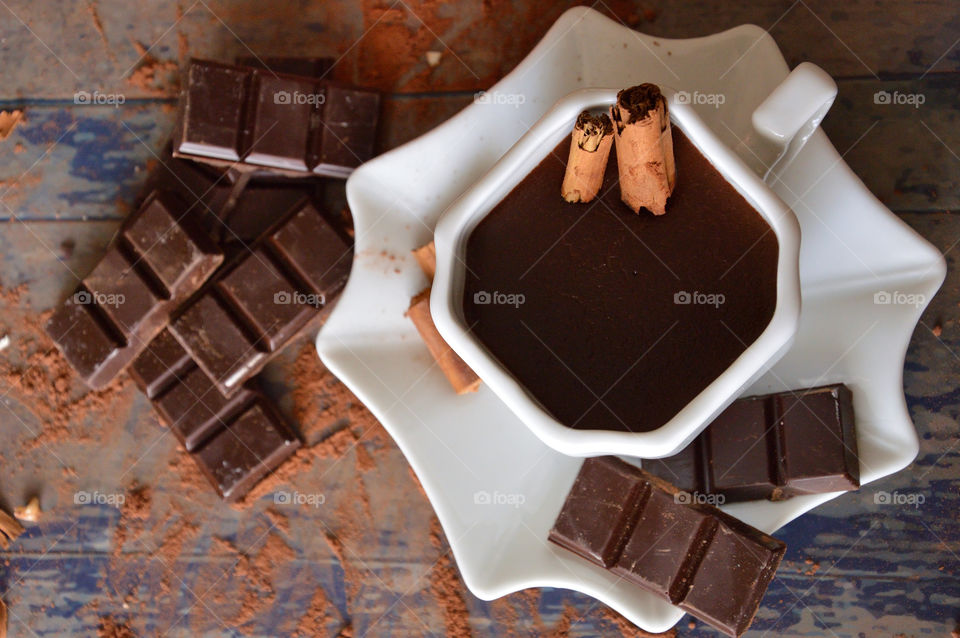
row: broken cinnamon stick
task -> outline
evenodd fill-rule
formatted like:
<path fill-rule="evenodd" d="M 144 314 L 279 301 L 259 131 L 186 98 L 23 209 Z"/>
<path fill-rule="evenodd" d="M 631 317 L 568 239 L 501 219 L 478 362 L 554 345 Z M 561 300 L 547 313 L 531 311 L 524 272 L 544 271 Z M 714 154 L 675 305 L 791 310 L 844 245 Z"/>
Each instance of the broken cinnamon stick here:
<path fill-rule="evenodd" d="M 613 125 L 607 114 L 593 115 L 584 110 L 577 118 L 571 137 L 570 149 L 564 179 L 561 188 L 561 195 L 568 203 L 589 202 L 597 195 L 602 184 L 613 140 Z"/>
<path fill-rule="evenodd" d="M 436 267 L 436 260 L 435 243 L 431 240 L 430 242 L 412 251 L 416 260 L 423 271 L 431 282 L 434 278 Z"/>
<path fill-rule="evenodd" d="M 8 624 L 7 610 L 4 602 L 0 599 L 0 638 L 6 638 L 7 634 Z"/>
<path fill-rule="evenodd" d="M 21 524 L 14 518 L 2 510 L 0 510 L 0 548 L 5 549 L 9 547 L 10 541 L 13 541 L 25 531 Z"/>
<path fill-rule="evenodd" d="M 480 384 L 480 379 L 450 347 L 443 339 L 437 330 L 430 313 L 429 303 L 430 287 L 413 297 L 406 314 L 413 322 L 431 354 L 457 394 L 463 394 L 476 391 Z"/>
<path fill-rule="evenodd" d="M 637 214 L 641 208 L 646 208 L 655 215 L 664 215 L 667 200 L 671 195 L 676 182 L 676 168 L 674 159 L 671 129 L 666 101 L 657 85 L 647 83 L 622 90 L 618 93 L 616 105 L 611 108 L 617 154 L 621 199 Z"/>

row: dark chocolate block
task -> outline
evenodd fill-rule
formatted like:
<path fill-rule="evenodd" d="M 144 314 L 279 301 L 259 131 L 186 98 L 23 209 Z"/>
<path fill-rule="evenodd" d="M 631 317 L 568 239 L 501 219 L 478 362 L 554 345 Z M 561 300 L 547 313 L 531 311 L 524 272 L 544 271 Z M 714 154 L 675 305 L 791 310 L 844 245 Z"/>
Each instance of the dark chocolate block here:
<path fill-rule="evenodd" d="M 188 67 L 181 103 L 181 111 L 174 137 L 174 155 L 224 166 L 239 162 L 234 169 L 255 171 L 269 170 L 293 176 L 319 175 L 345 178 L 359 165 L 372 157 L 380 103 L 379 93 L 370 90 L 345 86 L 310 77 L 277 74 L 272 71 L 193 60 Z"/>
<path fill-rule="evenodd" d="M 583 467 L 568 495 L 562 512 L 549 536 L 552 541 L 592 561 L 607 567 L 612 566 L 621 552 L 629 530 L 633 523 L 640 503 L 640 493 L 645 486 L 632 468 L 619 463 L 586 463 Z M 631 508 L 624 508 L 623 503 L 631 503 Z"/>
<path fill-rule="evenodd" d="M 162 191 L 152 194 L 123 225 L 116 241 L 74 294 L 48 321 L 46 330 L 71 365 L 94 390 L 104 387 L 129 365 L 169 321 L 171 313 L 203 284 L 222 262 L 222 254 L 188 209 L 188 205 L 172 193 Z"/>
<path fill-rule="evenodd" d="M 310 203 L 302 203 L 289 212 L 239 263 L 234 265 L 189 306 L 171 326 L 171 332 L 225 396 L 229 396 L 260 370 L 274 354 L 311 320 L 319 316 L 344 286 L 352 260 L 351 249 Z"/>
<path fill-rule="evenodd" d="M 173 337 L 168 330 L 164 330 L 153 340 L 140 356 L 136 358 L 130 367 L 130 373 L 135 382 L 151 400 L 174 382 L 175 378 L 182 378 L 190 368 L 195 366 L 186 351 Z"/>
<path fill-rule="evenodd" d="M 261 393 L 253 382 L 244 385 L 229 398 L 224 397 L 178 342 L 165 329 L 132 365 L 132 374 L 138 385 L 150 394 L 155 409 L 224 499 L 233 500 L 239 499 L 269 471 L 275 468 L 299 447 L 300 440 L 286 425 L 269 398 Z"/>
<path fill-rule="evenodd" d="M 805 390 L 792 391 L 736 400 L 686 448 L 673 457 L 643 461 L 644 469 L 690 492 L 723 495 L 728 502 L 762 499 L 781 500 L 797 495 L 852 490 L 859 488 L 859 467 L 851 391 L 842 384 Z"/>
<path fill-rule="evenodd" d="M 288 430 L 273 407 L 258 397 L 240 415 L 234 422 L 219 432 L 194 454 L 195 461 L 223 498 L 228 501 L 234 501 L 242 497 L 258 482 L 300 447 L 300 440 Z"/>
<path fill-rule="evenodd" d="M 729 635 L 738 636 L 748 628 L 787 548 L 783 543 L 710 505 L 688 502 L 681 491 L 657 477 L 614 457 L 586 459 L 549 536 L 550 540 L 603 568 L 613 564 L 612 572 L 665 599 Z M 610 541 L 622 535 L 627 539 L 622 543 Z"/>

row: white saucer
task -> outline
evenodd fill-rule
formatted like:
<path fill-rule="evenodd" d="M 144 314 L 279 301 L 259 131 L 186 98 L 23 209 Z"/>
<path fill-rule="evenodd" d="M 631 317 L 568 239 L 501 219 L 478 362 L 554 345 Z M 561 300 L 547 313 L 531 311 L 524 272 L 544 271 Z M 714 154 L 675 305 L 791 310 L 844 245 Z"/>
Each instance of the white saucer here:
<path fill-rule="evenodd" d="M 642 82 L 664 83 L 684 91 L 726 95 L 724 105 L 699 104 L 698 113 L 723 141 L 740 152 L 751 130 L 750 114 L 789 71 L 774 41 L 757 26 L 743 26 L 708 37 L 686 40 L 664 40 L 636 33 L 584 7 L 567 10 L 523 62 L 475 103 L 433 131 L 360 167 L 348 181 L 347 193 L 356 228 L 356 260 L 347 287 L 316 343 L 323 362 L 365 403 L 395 439 L 419 477 L 441 521 L 466 584 L 479 598 L 492 599 L 528 587 L 562 587 L 593 595 L 648 631 L 665 631 L 679 620 L 683 612 L 546 542 L 547 534 L 582 461 L 556 452 L 538 440 L 487 387 L 470 396 L 455 396 L 404 313 L 411 297 L 428 283 L 408 251 L 430 240 L 437 218 L 454 199 L 490 168 L 555 101 L 572 90 L 592 86 L 628 86 Z M 794 209 L 802 228 L 800 268 L 803 302 L 798 334 L 791 350 L 749 390 L 749 394 L 842 381 L 853 388 L 863 483 L 875 480 L 909 465 L 918 450 L 917 436 L 907 411 L 901 383 L 904 354 L 917 319 L 946 276 L 943 256 L 878 202 L 848 168 L 822 131 L 817 131 L 773 188 Z M 752 502 L 723 508 L 746 521 L 770 532 L 838 494 L 825 494 L 776 503 Z"/>

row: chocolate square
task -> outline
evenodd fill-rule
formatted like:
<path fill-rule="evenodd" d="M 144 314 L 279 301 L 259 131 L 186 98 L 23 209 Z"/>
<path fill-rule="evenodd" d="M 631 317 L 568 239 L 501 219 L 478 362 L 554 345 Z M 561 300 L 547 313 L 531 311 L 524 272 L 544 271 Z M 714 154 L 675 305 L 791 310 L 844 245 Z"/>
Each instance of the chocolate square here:
<path fill-rule="evenodd" d="M 223 307 L 213 295 L 208 294 L 202 296 L 187 309 L 170 327 L 172 334 L 194 358 L 197 363 L 207 374 L 225 396 L 229 396 L 238 389 L 246 377 L 247 371 L 260 363 L 267 356 L 246 335 L 234 316 Z"/>
<path fill-rule="evenodd" d="M 264 249 L 260 248 L 250 255 L 218 283 L 223 294 L 254 328 L 256 336 L 272 353 L 294 335 L 315 315 L 320 305 L 319 298 L 302 292 L 297 283 L 287 277 Z"/>
<path fill-rule="evenodd" d="M 637 476 L 635 468 L 614 457 L 602 457 L 585 461 L 579 473 L 549 536 L 550 540 L 597 564 L 608 567 L 615 561 L 637 512 L 641 492 L 645 485 Z"/>
<path fill-rule="evenodd" d="M 245 494 L 258 481 L 296 451 L 300 444 L 300 440 L 286 429 L 277 415 L 264 402 L 253 403 L 230 427 L 220 431 L 192 456 L 201 470 L 212 482 L 221 496 L 228 501 L 233 501 Z"/>
<path fill-rule="evenodd" d="M 185 86 L 180 138 L 176 145 L 176 150 L 181 153 L 194 154 L 231 161 L 239 160 L 243 152 L 241 139 L 243 108 L 251 71 L 244 69 L 206 62 L 201 64 L 191 63 L 188 68 Z"/>

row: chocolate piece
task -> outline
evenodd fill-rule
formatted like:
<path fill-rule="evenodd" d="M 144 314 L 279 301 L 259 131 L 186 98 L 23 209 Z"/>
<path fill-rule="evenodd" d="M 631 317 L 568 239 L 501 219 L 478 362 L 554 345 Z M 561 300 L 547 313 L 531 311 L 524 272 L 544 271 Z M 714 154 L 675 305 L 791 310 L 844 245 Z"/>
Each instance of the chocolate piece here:
<path fill-rule="evenodd" d="M 596 563 L 609 567 L 613 565 L 622 550 L 630 526 L 635 518 L 641 499 L 641 492 L 649 492 L 633 468 L 623 463 L 585 463 L 567 497 L 563 510 L 550 534 L 550 540 Z M 623 510 L 623 503 L 631 503 L 629 509 Z"/>
<path fill-rule="evenodd" d="M 229 396 L 260 370 L 274 354 L 311 320 L 320 315 L 344 286 L 352 260 L 350 248 L 310 203 L 302 203 L 289 212 L 239 263 L 232 267 L 191 304 L 171 326 L 171 332 L 224 395 Z"/>
<path fill-rule="evenodd" d="M 736 400 L 686 448 L 673 457 L 643 461 L 644 469 L 690 492 L 723 495 L 728 502 L 762 499 L 781 500 L 795 495 L 856 490 L 859 486 L 859 470 L 851 391 L 842 384 L 798 391 L 792 391 Z"/>
<path fill-rule="evenodd" d="M 153 340 L 140 356 L 136 358 L 130 367 L 130 373 L 135 382 L 151 400 L 174 382 L 175 378 L 182 378 L 188 370 L 195 365 L 181 345 L 173 337 L 168 330 L 164 330 Z"/>
<path fill-rule="evenodd" d="M 273 403 L 251 383 L 246 384 L 228 398 L 224 397 L 173 336 L 166 329 L 132 365 L 134 378 L 140 387 L 151 394 L 154 407 L 223 498 L 231 501 L 240 498 L 268 472 L 276 467 L 299 447 L 300 441 L 284 423 Z M 175 367 L 165 367 L 166 362 L 172 363 Z"/>
<path fill-rule="evenodd" d="M 325 80 L 197 60 L 192 60 L 188 69 L 182 96 L 181 112 L 174 138 L 174 155 L 243 170 L 268 170 L 292 176 L 320 175 L 345 178 L 359 165 L 372 157 L 380 100 L 379 94 L 370 90 L 340 85 Z"/>
<path fill-rule="evenodd" d="M 226 501 L 235 501 L 244 495 L 258 482 L 300 447 L 300 441 L 284 425 L 274 408 L 258 397 L 232 424 L 219 432 L 194 455 L 199 467 Z"/>
<path fill-rule="evenodd" d="M 104 387 L 134 359 L 169 321 L 171 313 L 201 286 L 223 260 L 223 256 L 187 209 L 185 202 L 169 192 L 162 191 L 152 194 L 123 225 L 116 241 L 74 294 L 48 321 L 46 330 L 71 365 L 94 390 Z"/>
<path fill-rule="evenodd" d="M 766 328 L 776 308 L 778 243 L 765 220 L 675 126 L 673 140 L 678 179 L 665 216 L 636 215 L 622 202 L 617 191 L 618 159 L 612 152 L 598 197 L 588 205 L 565 202 L 556 192 L 563 179 L 570 140 L 565 140 L 485 216 L 468 236 L 466 250 L 466 273 L 462 303 L 465 324 L 527 391 L 562 424 L 579 429 L 649 431 L 663 426 L 729 367 Z M 491 298 L 496 291 L 509 302 Z M 509 295 L 523 303 L 511 304 Z"/>
<path fill-rule="evenodd" d="M 613 457 L 599 457 L 585 460 L 549 536 L 550 540 L 602 567 L 613 565 L 611 571 L 672 603 L 729 635 L 738 636 L 748 629 L 786 548 L 783 543 L 710 505 L 687 503 L 678 489 L 655 476 Z M 611 536 L 626 536 L 626 542 L 611 542 Z"/>

